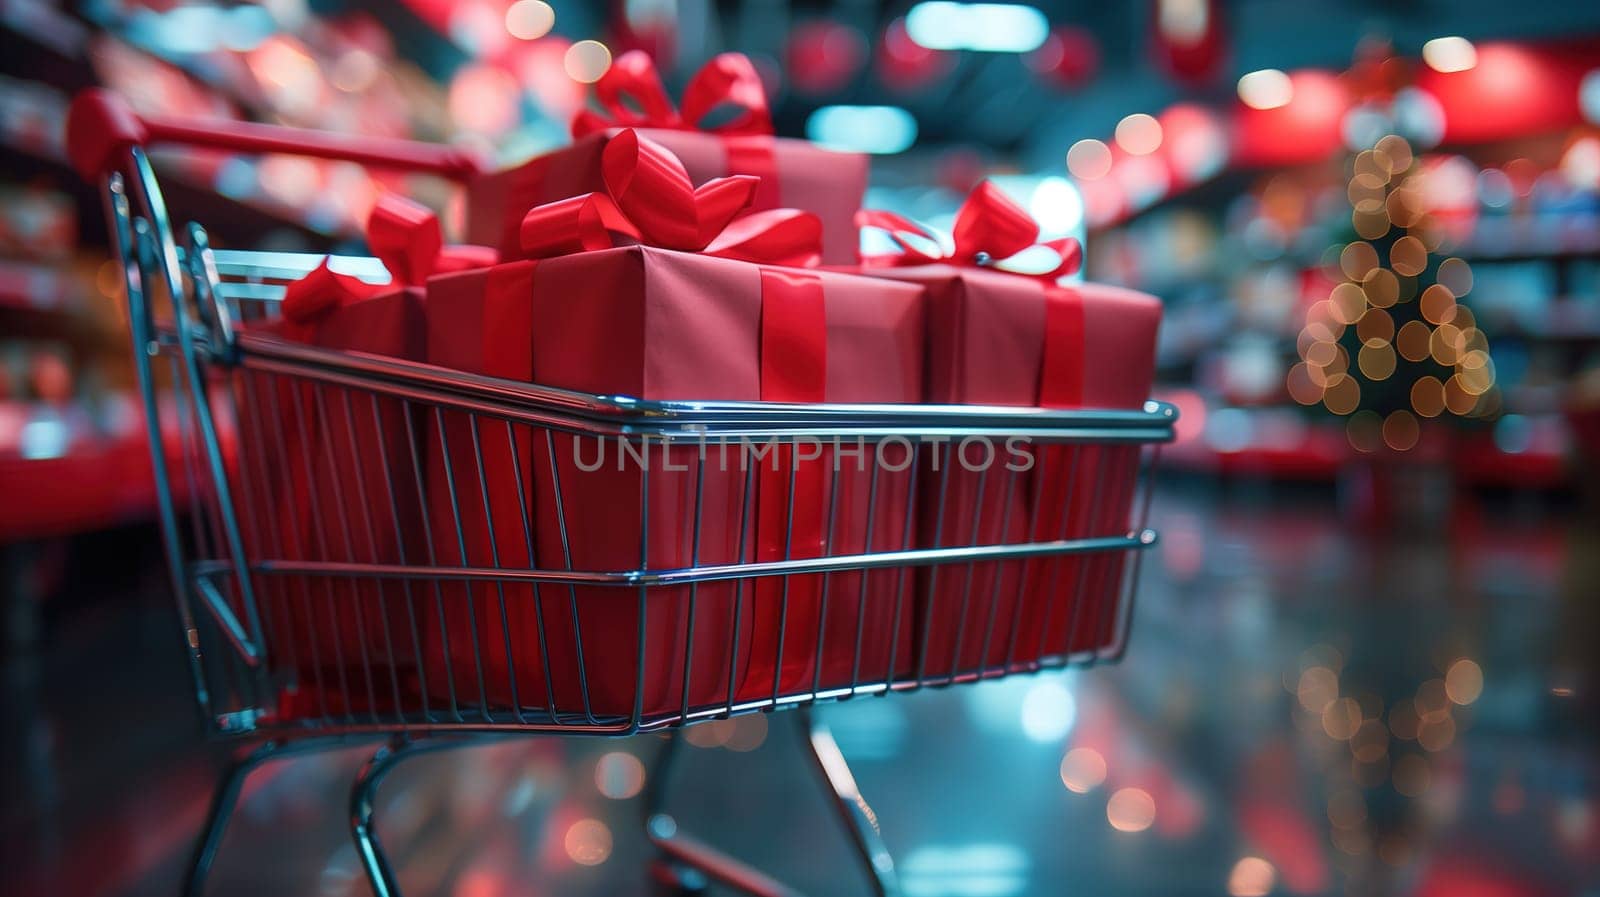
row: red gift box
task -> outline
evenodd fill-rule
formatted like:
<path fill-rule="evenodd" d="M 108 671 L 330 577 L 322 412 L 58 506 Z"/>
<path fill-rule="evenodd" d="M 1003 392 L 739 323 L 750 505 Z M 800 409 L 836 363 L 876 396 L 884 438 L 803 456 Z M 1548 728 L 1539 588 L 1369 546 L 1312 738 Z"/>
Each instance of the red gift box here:
<path fill-rule="evenodd" d="M 419 539 L 422 511 L 413 468 L 418 452 L 401 403 L 395 399 L 287 377 L 250 373 L 244 383 L 248 404 L 240 424 L 247 436 L 244 463 L 258 465 L 251 482 L 269 484 L 256 499 L 273 509 L 270 525 L 253 519 L 246 523 L 256 555 L 294 561 L 376 564 L 417 564 L 426 546 Z M 312 695 L 302 698 L 326 713 L 395 709 L 414 685 L 418 643 L 407 584 L 385 579 L 286 576 L 265 579 L 266 618 L 276 649 Z M 442 247 L 437 221 L 427 209 L 393 195 L 376 203 L 368 228 L 369 245 L 391 271 L 395 284 L 380 287 L 331 271 L 326 263 L 286 287 L 281 318 L 253 326 L 287 339 L 320 347 L 422 362 L 426 354 L 422 280 L 432 272 L 493 263 L 495 254 L 481 247 Z"/>
<path fill-rule="evenodd" d="M 917 225 L 886 212 L 862 212 L 862 225 L 887 229 L 905 251 L 868 262 L 870 274 L 924 284 L 928 297 L 927 401 L 936 403 L 1039 406 L 1057 408 L 1139 409 L 1150 393 L 1161 305 L 1154 297 L 1105 285 L 1056 283 L 1080 263 L 1079 246 L 1070 238 L 1042 244 L 1057 255 L 1052 269 L 1029 274 L 998 266 L 1034 246 L 1039 229 L 1030 216 L 988 181 L 976 187 L 956 217 L 953 253 L 933 254 L 917 247 L 937 240 Z M 920 574 L 918 608 L 918 674 L 940 679 L 1003 666 L 1030 665 L 1043 657 L 1105 648 L 1113 641 L 1124 553 L 1118 552 L 931 567 Z M 1140 448 L 1127 445 L 1016 445 L 986 449 L 979 445 L 935 448 L 941 473 L 930 472 L 919 492 L 919 536 L 922 547 L 1031 542 L 1124 535 L 1128 529 Z"/>
<path fill-rule="evenodd" d="M 809 214 L 783 209 L 731 221 L 755 186 L 749 178 L 715 180 L 694 191 L 682 166 L 660 145 L 626 130 L 609 142 L 603 158 L 608 192 L 537 207 L 526 215 L 519 243 L 530 260 L 429 281 L 430 361 L 485 374 L 598 394 L 640 398 L 806 402 L 910 402 L 920 400 L 923 329 L 921 289 L 853 275 L 762 263 L 815 264 L 818 222 Z M 626 716 L 637 696 L 644 714 L 744 701 L 851 682 L 858 620 L 864 618 L 860 676 L 884 678 L 893 641 L 909 646 L 909 601 L 896 621 L 893 571 L 828 574 L 826 619 L 822 618 L 822 575 L 651 587 L 643 598 L 638 588 L 504 585 L 509 640 L 501 630 L 498 590 L 480 587 L 471 600 L 483 644 L 485 701 L 503 706 L 514 686 L 527 706 L 553 702 L 560 711 Z M 436 519 L 447 504 L 460 512 L 466 538 L 446 561 L 612 572 L 782 559 L 790 530 L 794 557 L 867 551 L 869 467 L 831 476 L 832 447 L 811 458 L 781 449 L 755 458 L 740 444 L 650 445 L 646 462 L 621 452 L 618 442 L 528 430 L 486 441 L 482 481 L 474 469 L 436 467 L 429 492 Z M 902 548 L 910 477 L 880 471 L 871 549 Z M 457 634 L 464 619 L 450 621 L 450 667 L 459 681 L 474 650 Z M 582 707 L 578 670 L 584 670 L 590 706 Z M 634 662 L 642 626 L 644 668 Z M 910 649 L 901 646 L 899 667 L 909 666 Z M 819 633 L 828 649 L 818 670 Z M 618 232 L 636 243 L 612 246 Z"/>
<path fill-rule="evenodd" d="M 619 57 L 594 87 L 605 112 L 581 111 L 573 123 L 574 144 L 507 170 L 483 176 L 469 183 L 466 195 L 468 240 L 498 247 L 507 258 L 519 251 L 519 231 L 524 213 L 534 206 L 585 193 L 604 191 L 601 162 L 606 145 L 622 127 L 632 128 L 669 149 L 681 160 L 694 184 L 729 175 L 751 175 L 761 178 L 748 208 L 752 212 L 787 207 L 813 212 L 822 222 L 822 261 L 828 264 L 853 264 L 858 256 L 858 238 L 852 219 L 862 200 L 868 180 L 868 161 L 864 155 L 826 150 L 805 141 L 775 138 L 760 78 L 751 62 L 741 54 L 723 53 L 710 61 L 687 84 L 680 113 L 668 98 L 649 56 L 634 50 Z M 704 123 L 709 113 L 731 107 L 741 110 L 739 117 L 714 126 Z"/>

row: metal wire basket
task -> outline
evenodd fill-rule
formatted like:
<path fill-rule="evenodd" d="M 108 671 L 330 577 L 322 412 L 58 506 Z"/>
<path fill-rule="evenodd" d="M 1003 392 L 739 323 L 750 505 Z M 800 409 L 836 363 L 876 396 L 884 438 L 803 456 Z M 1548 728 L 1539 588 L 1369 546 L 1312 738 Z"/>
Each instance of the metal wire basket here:
<path fill-rule="evenodd" d="M 352 791 L 354 836 L 378 894 L 398 892 L 371 826 L 372 788 L 402 755 L 460 732 L 624 735 L 711 719 L 1117 658 L 1123 651 L 1141 551 L 1156 541 L 1144 524 L 1154 447 L 1171 439 L 1175 409 L 1152 401 L 1139 410 L 1050 410 L 1011 407 L 658 402 L 583 394 L 289 342 L 270 332 L 284 285 L 319 265 L 323 256 L 212 250 L 200 225 L 190 224 L 180 247 L 142 143 L 165 140 L 256 150 L 289 150 L 465 177 L 473 170 L 456 156 L 410 144 L 339 143 L 258 125 L 226 131 L 135 119 L 145 131 L 125 134 L 81 166 L 101 181 L 116 250 L 124 267 L 138 381 L 151 438 L 165 547 L 199 706 L 211 733 L 261 740 L 220 790 L 188 885 L 198 892 L 245 773 L 280 752 L 363 736 L 388 737 Z M 811 722 L 806 738 L 880 894 L 894 891 L 892 868 L 843 760 L 823 727 Z M 783 893 L 781 886 L 674 831 L 652 788 L 649 833 L 671 858 L 754 893 Z M 389 280 L 376 259 L 339 258 L 331 266 L 375 284 Z M 159 439 L 162 413 L 176 414 L 182 448 L 173 457 Z M 796 502 L 815 502 L 817 526 L 796 533 Z M 73 110 L 75 120 L 111 132 L 104 110 Z M 192 496 L 184 522 L 174 494 Z"/>

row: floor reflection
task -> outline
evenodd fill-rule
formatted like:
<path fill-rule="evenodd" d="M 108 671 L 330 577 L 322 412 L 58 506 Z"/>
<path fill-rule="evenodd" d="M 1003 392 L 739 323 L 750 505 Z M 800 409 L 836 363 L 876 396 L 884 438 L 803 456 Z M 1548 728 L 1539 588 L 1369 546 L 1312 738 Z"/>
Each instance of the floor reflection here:
<path fill-rule="evenodd" d="M 1131 651 L 1121 665 L 828 707 L 822 711 L 878 813 L 909 897 L 1006 897 L 1081 892 L 1116 895 L 1414 894 L 1428 896 L 1600 894 L 1600 762 L 1594 648 L 1600 629 L 1600 528 L 1543 500 L 1458 501 L 1445 522 L 1418 520 L 1351 526 L 1335 494 L 1175 483 L 1155 503 L 1164 542 L 1146 565 Z M 51 613 L 43 653 L 14 650 L 7 660 L 3 840 L 6 893 L 174 894 L 222 752 L 198 744 L 154 551 L 147 572 Z M 378 821 L 411 895 L 651 894 L 637 813 L 656 737 L 590 742 L 523 739 L 420 757 L 400 769 L 385 788 Z M 672 810 L 684 826 L 813 894 L 847 893 L 859 884 L 853 860 L 799 753 L 793 713 L 694 727 Z M 366 894 L 344 826 L 346 785 L 363 755 L 357 750 L 274 763 L 251 778 L 211 882 L 215 895 Z"/>

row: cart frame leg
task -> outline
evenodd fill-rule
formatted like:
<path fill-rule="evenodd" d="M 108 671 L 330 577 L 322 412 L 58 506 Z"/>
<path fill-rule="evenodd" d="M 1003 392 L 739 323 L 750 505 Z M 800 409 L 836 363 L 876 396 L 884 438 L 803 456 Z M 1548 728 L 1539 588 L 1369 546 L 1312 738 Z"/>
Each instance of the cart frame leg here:
<path fill-rule="evenodd" d="M 891 857 L 882 840 L 876 816 L 860 792 L 843 754 L 826 726 L 815 719 L 810 708 L 795 710 L 798 733 L 820 782 L 825 787 L 847 837 L 862 864 L 873 893 L 879 897 L 897 897 L 901 893 Z M 646 835 L 669 863 L 689 867 L 722 884 L 757 897 L 798 897 L 798 892 L 708 844 L 680 831 L 674 818 L 664 811 L 670 773 L 680 751 L 681 731 L 673 731 L 656 756 L 643 807 Z"/>
<path fill-rule="evenodd" d="M 298 755 L 333 750 L 350 745 L 346 742 L 310 739 L 302 741 L 288 741 L 270 740 L 236 754 L 213 793 L 205 824 L 196 843 L 182 893 L 186 897 L 200 897 L 230 820 L 237 806 L 242 787 L 251 772 L 266 762 Z"/>
<path fill-rule="evenodd" d="M 400 897 L 401 892 L 391 866 L 374 827 L 374 820 L 377 789 L 388 775 L 403 761 L 421 751 L 418 741 L 403 735 L 394 737 L 377 749 L 361 768 L 352 786 L 350 797 L 350 828 L 357 852 L 375 897 Z"/>

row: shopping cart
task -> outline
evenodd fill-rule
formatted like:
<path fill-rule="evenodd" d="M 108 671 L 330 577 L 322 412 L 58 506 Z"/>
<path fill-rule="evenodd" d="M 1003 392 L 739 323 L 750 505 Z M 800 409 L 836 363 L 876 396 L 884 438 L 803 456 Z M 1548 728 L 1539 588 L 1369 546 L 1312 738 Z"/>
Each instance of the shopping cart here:
<path fill-rule="evenodd" d="M 1006 407 L 663 402 L 583 394 L 289 342 L 264 331 L 289 283 L 321 264 L 323 255 L 213 250 L 198 223 L 176 238 L 145 146 L 171 144 L 322 157 L 465 180 L 479 170 L 471 158 L 442 146 L 343 138 L 271 126 L 139 118 L 112 95 L 90 90 L 74 102 L 67 129 L 74 165 L 102 188 L 115 252 L 124 270 L 137 378 L 152 450 L 164 543 L 193 682 L 207 733 L 241 741 L 239 759 L 218 789 L 186 889 L 199 893 L 246 774 L 267 759 L 369 739 L 379 744 L 351 789 L 351 830 L 376 894 L 399 893 L 373 826 L 374 790 L 398 762 L 418 752 L 512 733 L 618 736 L 653 730 L 667 734 L 643 801 L 647 835 L 663 854 L 657 871 L 690 870 L 752 894 L 791 894 L 783 885 L 679 831 L 665 807 L 680 726 L 753 712 L 791 709 L 876 894 L 897 893 L 893 865 L 837 745 L 810 705 L 1115 659 L 1122 654 L 1142 550 L 1156 541 L 1144 524 L 1154 455 L 1173 436 L 1174 408 L 1152 401 L 1139 410 L 1050 410 Z M 864 445 L 876 460 L 899 448 L 898 464 L 836 465 L 821 486 L 828 499 L 826 549 L 752 553 L 754 467 L 731 477 L 711 468 L 706 441 L 792 450 L 818 441 Z M 637 500 L 618 504 L 639 557 L 625 569 L 594 569 L 575 562 L 567 525 L 585 486 L 556 462 L 558 440 L 612 440 L 627 450 L 701 446 L 676 476 L 675 504 L 663 508 L 648 464 L 638 472 Z M 309 488 L 316 552 L 289 551 L 279 520 L 284 482 L 317 482 L 311 468 L 326 461 L 348 502 Z M 1015 441 L 1066 477 L 1067 497 L 1041 501 L 1044 477 L 994 465 L 969 471 L 960 454 L 973 440 Z M 539 502 L 559 525 L 560 552 L 536 551 L 528 528 Z M 390 280 L 377 259 L 336 257 L 329 266 L 374 284 Z M 682 535 L 687 554 L 652 558 L 647 530 L 664 525 Z M 1023 516 L 1020 528 L 946 527 L 959 514 Z M 488 563 L 468 555 L 468 520 L 487 527 Z M 702 533 L 738 533 L 731 555 L 713 558 Z M 176 415 L 181 437 L 175 452 L 160 437 L 163 415 Z M 178 486 L 196 498 L 182 521 L 171 498 Z M 863 541 L 830 541 L 843 528 L 866 532 Z M 959 607 L 934 602 L 958 581 Z M 516 519 L 490 513 L 515 495 Z M 543 489 L 524 489 L 538 462 Z M 787 501 L 795 501 L 795 466 L 789 467 Z M 494 550 L 526 539 L 525 554 Z"/>

